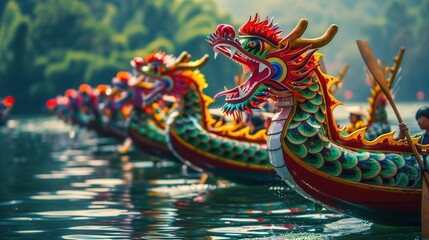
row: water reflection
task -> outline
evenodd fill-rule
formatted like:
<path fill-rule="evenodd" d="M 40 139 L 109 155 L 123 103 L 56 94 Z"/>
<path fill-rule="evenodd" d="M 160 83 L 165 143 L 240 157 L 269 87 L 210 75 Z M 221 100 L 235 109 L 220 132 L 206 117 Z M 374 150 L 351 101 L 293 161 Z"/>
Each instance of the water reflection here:
<path fill-rule="evenodd" d="M 11 127 L 0 129 L 0 182 L 0 239 L 241 239 L 246 238 L 269 239 L 361 239 L 363 234 L 381 239 L 418 239 L 420 228 L 397 228 L 381 226 L 344 216 L 324 209 L 316 211 L 314 204 L 301 197 L 284 185 L 245 186 L 210 178 L 203 184 L 199 184 L 200 174 L 167 159 L 145 154 L 135 150 L 126 155 L 117 154 L 117 148 L 120 143 L 108 138 L 99 138 L 94 133 L 64 124 L 59 119 L 46 118 L 16 119 Z"/>

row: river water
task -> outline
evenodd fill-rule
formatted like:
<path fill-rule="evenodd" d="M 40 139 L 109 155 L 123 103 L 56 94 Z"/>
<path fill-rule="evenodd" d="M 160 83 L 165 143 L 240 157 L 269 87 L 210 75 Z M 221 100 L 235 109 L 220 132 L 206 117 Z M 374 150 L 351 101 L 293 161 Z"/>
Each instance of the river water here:
<path fill-rule="evenodd" d="M 364 239 L 420 239 L 420 227 L 393 227 L 379 225 L 346 216 L 327 210 L 316 210 L 314 204 L 303 198 L 284 185 L 245 186 L 210 178 L 203 184 L 198 184 L 200 174 L 169 159 L 143 153 L 136 148 L 123 155 L 116 153 L 120 142 L 110 138 L 101 138 L 92 132 L 75 126 L 71 126 L 52 116 L 36 116 L 12 117 L 7 126 L 0 128 L 0 239 Z M 413 113 L 421 104 L 415 103 L 397 105 L 412 132 L 418 132 Z M 340 109 L 336 113 L 341 121 L 345 122 L 347 114 Z M 398 125 L 392 120 L 393 127 Z"/>

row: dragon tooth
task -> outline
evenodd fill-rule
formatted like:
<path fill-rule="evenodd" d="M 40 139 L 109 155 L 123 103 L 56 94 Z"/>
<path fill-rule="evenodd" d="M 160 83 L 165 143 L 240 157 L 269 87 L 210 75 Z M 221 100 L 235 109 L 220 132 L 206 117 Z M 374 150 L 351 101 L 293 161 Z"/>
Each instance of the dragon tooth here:
<path fill-rule="evenodd" d="M 225 86 L 224 85 L 224 90 L 226 91 L 230 90 Z"/>
<path fill-rule="evenodd" d="M 259 63 L 259 67 L 258 72 L 262 72 L 263 70 L 267 68 L 267 66 L 265 64 Z"/>
<path fill-rule="evenodd" d="M 219 53 L 219 50 L 217 48 L 213 48 L 214 54 L 214 59 L 216 59 Z"/>
<path fill-rule="evenodd" d="M 231 46 L 230 49 L 230 57 L 233 58 L 237 50 L 235 47 Z"/>
<path fill-rule="evenodd" d="M 245 95 L 244 91 L 242 90 L 240 86 L 237 87 L 239 94 L 239 96 L 240 98 Z"/>

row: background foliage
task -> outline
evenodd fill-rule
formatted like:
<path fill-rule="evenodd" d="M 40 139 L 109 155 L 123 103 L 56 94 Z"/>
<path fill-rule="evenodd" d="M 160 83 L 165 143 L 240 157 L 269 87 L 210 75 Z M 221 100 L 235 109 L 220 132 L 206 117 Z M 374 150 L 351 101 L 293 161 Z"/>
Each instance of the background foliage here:
<path fill-rule="evenodd" d="M 310 23 L 306 35 L 310 37 L 319 37 L 330 24 L 335 23 L 340 26 L 340 31 L 331 45 L 320 50 L 325 54 L 329 73 L 335 75 L 341 66 L 347 62 L 351 67 L 345 78 L 345 87 L 341 90 L 350 89 L 355 92 L 353 101 L 365 100 L 369 92 L 364 80 L 363 63 L 355 44 L 357 38 L 368 39 L 376 55 L 390 64 L 394 55 L 398 52 L 400 46 L 405 46 L 407 50 L 403 65 L 401 88 L 396 95 L 398 101 L 414 101 L 417 91 L 423 90 L 429 98 L 429 90 L 426 84 L 429 69 L 425 61 L 427 50 L 426 44 L 429 40 L 429 23 L 423 19 L 429 14 L 429 0 L 419 1 L 358 1 L 286 1 L 270 0 L 265 2 L 255 1 L 228 1 L 224 0 L 212 1 L 184 0 L 180 1 L 162 0 L 153 1 L 137 0 L 2 0 L 0 4 L 0 96 L 12 95 L 16 98 L 15 113 L 37 113 L 41 111 L 47 99 L 62 93 L 69 88 L 76 88 L 83 82 L 93 85 L 110 82 L 118 71 L 132 71 L 129 62 L 134 56 L 143 56 L 155 50 L 162 50 L 175 55 L 187 50 L 196 59 L 206 54 L 213 55 L 205 39 L 221 23 L 227 23 L 238 27 L 258 11 L 262 17 L 269 16 L 279 23 L 285 34 L 292 29 L 301 17 L 307 17 Z M 226 85 L 231 88 L 233 76 L 240 68 L 224 57 L 219 56 L 215 61 L 211 57 L 208 64 L 200 70 L 206 75 L 209 86 L 206 93 L 212 96 Z M 338 92 L 340 101 L 343 92 Z"/>

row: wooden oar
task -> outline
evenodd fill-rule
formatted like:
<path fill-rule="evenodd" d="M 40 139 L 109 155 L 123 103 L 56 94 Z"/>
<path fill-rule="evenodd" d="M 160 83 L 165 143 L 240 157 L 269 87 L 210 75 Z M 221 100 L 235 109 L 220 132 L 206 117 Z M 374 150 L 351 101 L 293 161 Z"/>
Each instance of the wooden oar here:
<path fill-rule="evenodd" d="M 389 102 L 392 107 L 399 122 L 402 123 L 403 121 L 392 97 L 384 75 L 379 68 L 377 61 L 372 51 L 369 46 L 367 41 L 361 40 L 357 40 L 357 44 L 364 60 L 368 68 L 376 81 L 379 85 Z M 410 145 L 420 167 L 423 170 L 424 178 L 422 185 L 422 195 L 421 212 L 422 238 L 429 238 L 429 174 L 421 159 L 416 147 L 413 143 L 411 138 L 407 130 L 405 130 L 404 133 L 408 142 Z"/>

